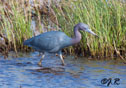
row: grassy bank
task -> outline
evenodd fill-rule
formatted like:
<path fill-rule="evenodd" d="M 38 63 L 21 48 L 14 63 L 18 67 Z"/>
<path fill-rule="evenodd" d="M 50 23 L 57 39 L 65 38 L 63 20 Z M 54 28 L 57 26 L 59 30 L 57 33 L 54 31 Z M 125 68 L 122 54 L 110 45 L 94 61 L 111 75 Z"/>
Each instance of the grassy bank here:
<path fill-rule="evenodd" d="M 73 26 L 79 22 L 83 22 L 89 25 L 92 30 L 98 34 L 99 38 L 94 38 L 94 36 L 89 35 L 86 33 L 81 33 L 83 34 L 83 38 L 81 42 L 77 47 L 77 48 L 81 49 L 81 51 L 83 54 L 84 55 L 90 52 L 91 55 L 94 56 L 113 56 L 118 52 L 120 52 L 121 55 L 124 55 L 126 52 L 126 18 L 125 20 L 126 14 L 126 7 L 125 9 L 126 3 L 121 2 L 121 0 L 112 0 L 114 1 L 108 0 L 106 3 L 106 0 L 79 0 L 75 1 L 70 0 L 72 1 L 68 3 L 67 1 L 65 2 L 60 3 L 58 7 L 54 6 L 53 7 L 54 10 L 56 14 L 58 21 L 59 24 L 66 33 L 71 36 L 72 34 L 72 32 Z M 73 52 L 75 52 L 75 48 L 73 46 L 72 51 Z"/>
<path fill-rule="evenodd" d="M 52 3 L 54 2 L 44 4 L 37 2 L 31 3 L 35 5 L 33 6 L 27 1 L 23 0 L 19 0 L 19 2 L 14 2 L 14 0 L 11 0 L 6 3 L 2 1 L 0 2 L 1 6 L 0 11 L 1 20 L 0 24 L 1 30 L 0 35 L 1 33 L 1 37 L 5 37 L 7 41 L 6 45 L 10 47 L 16 51 L 21 47 L 21 49 L 27 48 L 22 45 L 22 42 L 26 39 L 33 36 L 33 32 L 31 29 L 31 24 L 32 16 L 36 17 L 39 24 L 38 23 L 39 28 L 42 28 L 41 25 L 42 21 L 46 27 L 49 25 L 49 20 L 54 23 L 58 31 L 58 27 L 61 27 L 62 31 L 64 31 L 67 35 L 72 36 L 73 36 L 73 29 L 74 25 L 80 22 L 82 22 L 88 24 L 93 31 L 100 37 L 98 38 L 93 37 L 95 36 L 90 35 L 87 33 L 82 33 L 83 38 L 79 44 L 72 47 L 66 49 L 65 51 L 68 52 L 76 54 L 80 54 L 80 53 L 85 56 L 88 55 L 104 57 L 105 56 L 110 56 L 112 57 L 116 55 L 122 55 L 126 57 L 125 53 L 126 53 L 126 9 L 126 4 L 120 0 L 110 0 L 106 2 L 106 0 L 71 0 L 65 1 L 67 0 L 61 0 L 61 2 L 57 3 Z M 42 32 L 40 29 L 38 31 Z M 49 28 L 46 29 L 50 30 Z"/>
<path fill-rule="evenodd" d="M 14 50 L 16 52 L 19 47 L 23 47 L 22 45 L 22 41 L 27 38 L 32 36 L 32 31 L 30 30 L 31 22 L 31 13 L 29 13 L 30 5 L 27 4 L 27 7 L 25 3 L 24 5 L 24 2 L 19 0 L 19 3 L 18 1 L 16 2 L 13 0 L 9 0 L 6 2 L 3 0 L 1 0 L 0 3 L 0 34 L 2 39 L 3 37 L 5 41 L 4 42 L 5 45 L 3 46 L 8 50 Z M 1 47 L 3 47 L 2 45 Z"/>

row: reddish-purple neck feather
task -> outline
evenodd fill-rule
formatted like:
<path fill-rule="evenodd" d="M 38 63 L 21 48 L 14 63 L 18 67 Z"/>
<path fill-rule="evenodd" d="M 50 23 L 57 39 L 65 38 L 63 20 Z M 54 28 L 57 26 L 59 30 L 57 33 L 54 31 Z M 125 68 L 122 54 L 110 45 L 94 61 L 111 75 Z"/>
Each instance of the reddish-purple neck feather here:
<path fill-rule="evenodd" d="M 74 28 L 74 37 L 72 39 L 72 44 L 75 44 L 80 42 L 81 38 L 81 33 L 79 32 L 79 28 L 80 27 L 76 26 Z"/>

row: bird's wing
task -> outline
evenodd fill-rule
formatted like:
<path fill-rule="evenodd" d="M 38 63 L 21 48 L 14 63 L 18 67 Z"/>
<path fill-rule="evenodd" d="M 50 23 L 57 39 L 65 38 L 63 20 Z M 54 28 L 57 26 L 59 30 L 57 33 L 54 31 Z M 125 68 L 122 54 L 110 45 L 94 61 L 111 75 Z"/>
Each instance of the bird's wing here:
<path fill-rule="evenodd" d="M 34 48 L 35 49 L 41 51 L 53 52 L 57 52 L 59 50 L 63 48 L 71 45 L 71 40 L 70 42 L 71 38 L 66 35 L 65 33 L 57 31 L 53 31 L 51 32 L 47 32 L 34 37 L 29 39 L 24 42 L 24 44 Z"/>
<path fill-rule="evenodd" d="M 38 49 L 39 50 L 44 50 L 48 51 L 58 46 L 59 44 L 59 38 L 56 36 L 52 34 L 53 35 L 47 35 L 43 34 L 45 35 L 41 35 L 34 37 L 33 38 L 31 42 L 31 46 L 34 48 Z"/>

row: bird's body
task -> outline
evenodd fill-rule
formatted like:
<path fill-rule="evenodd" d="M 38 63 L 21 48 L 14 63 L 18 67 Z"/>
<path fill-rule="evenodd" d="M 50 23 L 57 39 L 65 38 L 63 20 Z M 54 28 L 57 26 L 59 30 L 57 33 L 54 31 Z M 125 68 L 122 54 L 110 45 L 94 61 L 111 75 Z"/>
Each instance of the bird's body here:
<path fill-rule="evenodd" d="M 43 33 L 37 36 L 31 38 L 25 41 L 24 40 L 24 45 L 26 45 L 35 49 L 39 51 L 45 53 L 43 52 L 54 53 L 58 53 L 62 61 L 63 65 L 65 64 L 63 59 L 61 50 L 66 47 L 73 45 L 79 42 L 80 42 L 81 38 L 81 35 L 79 31 L 82 30 L 90 33 L 96 36 L 97 36 L 94 32 L 89 29 L 88 25 L 87 25 L 83 23 L 78 23 L 78 24 L 74 26 L 74 35 L 76 35 L 72 38 L 67 36 L 64 32 L 58 31 L 52 31 Z M 39 62 L 38 64 L 41 65 L 41 62 L 45 55 L 43 54 L 42 58 Z"/>
<path fill-rule="evenodd" d="M 64 32 L 58 31 L 49 31 L 51 32 L 46 32 L 37 36 L 33 37 L 29 39 L 24 42 L 24 45 L 29 45 L 27 46 L 32 47 L 37 50 L 41 52 L 45 52 L 45 51 L 49 53 L 55 53 L 59 52 L 62 48 L 69 46 L 72 44 L 72 38 L 68 37 Z"/>

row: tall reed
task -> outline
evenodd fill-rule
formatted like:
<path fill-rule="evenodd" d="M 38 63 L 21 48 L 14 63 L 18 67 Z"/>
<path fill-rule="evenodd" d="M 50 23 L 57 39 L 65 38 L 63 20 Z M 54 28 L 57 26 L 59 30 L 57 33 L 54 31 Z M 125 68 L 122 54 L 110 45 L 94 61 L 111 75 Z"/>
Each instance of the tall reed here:
<path fill-rule="evenodd" d="M 31 26 L 32 16 L 38 17 L 37 18 L 37 20 L 39 24 L 39 28 L 41 29 L 41 23 L 45 24 L 49 30 L 48 26 L 50 22 L 54 22 L 57 26 L 61 27 L 62 31 L 64 31 L 67 35 L 72 36 L 73 36 L 73 29 L 74 25 L 80 22 L 82 22 L 88 24 L 93 31 L 99 36 L 99 38 L 95 38 L 95 37 L 85 32 L 82 32 L 82 39 L 80 43 L 76 45 L 66 49 L 63 50 L 76 54 L 80 53 L 84 55 L 101 56 L 99 57 L 109 56 L 113 56 L 117 54 L 118 53 L 125 56 L 126 50 L 126 18 L 126 3 L 121 0 L 62 0 L 59 2 L 53 2 L 48 3 L 48 0 L 43 1 L 40 3 L 41 0 L 32 0 L 35 2 L 31 3 L 30 4 L 30 0 L 17 0 L 15 3 L 15 0 L 1 0 L 0 3 L 0 24 L 1 30 L 0 28 L 0 33 L 8 39 L 9 44 L 13 46 L 13 47 L 16 52 L 18 47 L 23 47 L 23 41 L 33 36 L 33 31 L 31 30 Z M 8 2 L 3 2 L 6 1 Z"/>
<path fill-rule="evenodd" d="M 32 31 L 30 29 L 31 23 L 31 19 L 30 6 L 29 4 L 25 4 L 24 1 L 25 0 L 17 0 L 15 3 L 15 0 L 11 0 L 11 1 L 9 0 L 8 2 L 0 1 L 1 6 L 0 10 L 1 22 L 0 21 L 1 33 L 2 35 L 6 35 L 4 36 L 8 39 L 8 43 L 11 44 L 11 48 L 13 46 L 15 51 L 17 52 L 17 47 L 22 45 L 22 41 L 27 38 L 31 36 L 32 36 Z"/>
<path fill-rule="evenodd" d="M 62 2 L 57 6 L 52 5 L 53 10 L 54 10 L 58 20 L 59 25 L 61 26 L 64 31 L 65 32 L 70 36 L 72 35 L 73 27 L 76 24 L 80 22 L 83 22 L 89 25 L 92 30 L 97 34 L 98 34 L 99 38 L 95 38 L 95 37 L 90 35 L 86 33 L 82 33 L 83 37 L 81 43 L 76 47 L 82 50 L 81 51 L 83 54 L 87 52 L 88 53 L 89 51 L 91 55 L 94 56 L 114 56 L 116 52 L 115 53 L 115 48 L 122 54 L 124 54 L 126 51 L 126 18 L 125 20 L 126 14 L 126 3 L 125 3 L 120 0 L 80 0 L 74 1 L 76 0 L 69 0 L 69 2 L 64 0 L 62 0 Z M 74 48 L 71 48 L 72 52 L 75 52 Z"/>

